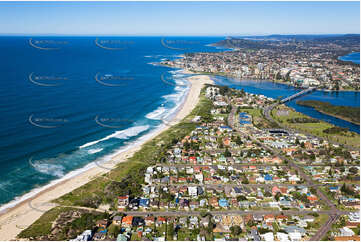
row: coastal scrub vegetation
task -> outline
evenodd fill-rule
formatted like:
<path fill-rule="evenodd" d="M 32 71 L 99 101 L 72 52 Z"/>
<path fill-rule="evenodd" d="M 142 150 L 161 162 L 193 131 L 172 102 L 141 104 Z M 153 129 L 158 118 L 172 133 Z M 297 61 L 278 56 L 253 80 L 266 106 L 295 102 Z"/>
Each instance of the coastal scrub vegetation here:
<path fill-rule="evenodd" d="M 332 105 L 331 103 L 314 100 L 301 100 L 296 102 L 299 105 L 310 107 L 311 107 L 322 113 L 324 113 L 353 123 L 358 124 L 360 123 L 360 108 L 358 107 L 344 106 Z"/>
<path fill-rule="evenodd" d="M 31 240 L 65 240 L 70 237 L 75 237 L 79 233 L 87 229 L 92 229 L 94 226 L 96 220 L 107 218 L 110 216 L 106 213 L 102 213 L 88 210 L 72 208 L 68 207 L 61 207 L 59 206 L 52 209 L 45 213 L 36 221 L 30 226 L 26 229 L 21 232 L 18 236 L 20 238 L 27 238 Z"/>

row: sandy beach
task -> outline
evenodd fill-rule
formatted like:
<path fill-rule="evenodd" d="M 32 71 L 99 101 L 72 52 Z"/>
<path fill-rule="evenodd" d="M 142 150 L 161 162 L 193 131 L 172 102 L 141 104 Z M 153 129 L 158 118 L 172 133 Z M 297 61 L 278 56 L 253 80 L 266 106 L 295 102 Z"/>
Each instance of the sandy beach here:
<path fill-rule="evenodd" d="M 1 240 L 15 240 L 17 235 L 24 229 L 28 227 L 47 211 L 56 206 L 56 204 L 50 204 L 51 201 L 85 184 L 108 171 L 117 164 L 125 161 L 141 148 L 141 145 L 157 136 L 157 135 L 166 130 L 172 125 L 176 124 L 190 113 L 194 108 L 198 102 L 200 91 L 204 84 L 211 84 L 214 82 L 207 76 L 202 76 L 200 75 L 191 77 L 188 79 L 191 84 L 191 86 L 187 96 L 179 111 L 168 125 L 147 136 L 137 145 L 111 158 L 108 162 L 104 163 L 100 166 L 96 166 L 78 175 L 53 185 L 31 197 L 25 200 L 13 207 L 6 210 L 5 213 L 0 214 L 0 236 Z"/>

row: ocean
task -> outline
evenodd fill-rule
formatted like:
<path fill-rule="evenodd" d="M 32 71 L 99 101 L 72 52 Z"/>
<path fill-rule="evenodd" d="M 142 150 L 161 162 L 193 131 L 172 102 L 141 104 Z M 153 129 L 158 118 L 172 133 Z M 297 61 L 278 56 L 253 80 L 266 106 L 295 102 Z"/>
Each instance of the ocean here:
<path fill-rule="evenodd" d="M 113 155 L 131 147 L 161 126 L 174 115 L 184 99 L 189 89 L 186 79 L 189 75 L 183 74 L 179 70 L 154 64 L 168 58 L 179 58 L 181 54 L 188 52 L 211 51 L 224 51 L 208 45 L 223 39 L 222 37 L 98 37 L 8 37 L 2 36 L 0 40 L 1 73 L 0 104 L 1 115 L 0 138 L 0 203 L 3 209 L 14 205 L 48 185 L 75 175 L 107 160 Z M 285 85 L 269 83 L 245 82 L 235 84 L 231 78 L 213 77 L 218 84 L 241 88 L 247 91 L 273 97 L 289 95 L 297 91 Z M 359 93 L 350 92 L 320 93 L 323 99 L 346 105 L 359 106 Z M 302 112 L 315 115 L 311 109 L 302 108 Z M 340 122 L 326 115 L 333 122 Z M 350 125 L 346 122 L 338 125 Z M 309 96 L 319 95 L 315 92 Z"/>
<path fill-rule="evenodd" d="M 18 202 L 25 193 L 40 188 L 46 184 L 77 174 L 83 170 L 107 160 L 110 156 L 134 145 L 137 140 L 152 132 L 166 120 L 172 117 L 189 89 L 183 75 L 175 69 L 152 64 L 167 58 L 176 58 L 182 53 L 194 51 L 218 51 L 222 50 L 207 45 L 223 39 L 219 37 L 185 38 L 135 37 L 111 37 L 0 37 L 1 72 L 0 107 L 1 112 L 0 141 L 0 205 L 11 201 L 16 198 Z"/>

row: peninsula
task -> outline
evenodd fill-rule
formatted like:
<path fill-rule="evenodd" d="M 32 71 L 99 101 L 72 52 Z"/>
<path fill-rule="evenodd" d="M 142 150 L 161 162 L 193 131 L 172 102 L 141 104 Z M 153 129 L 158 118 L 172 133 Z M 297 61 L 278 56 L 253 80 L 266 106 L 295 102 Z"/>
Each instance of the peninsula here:
<path fill-rule="evenodd" d="M 302 100 L 295 102 L 299 105 L 305 106 L 313 108 L 319 112 L 350 122 L 359 125 L 360 123 L 360 108 L 358 107 L 344 106 L 332 105 L 331 103 L 314 100 Z"/>

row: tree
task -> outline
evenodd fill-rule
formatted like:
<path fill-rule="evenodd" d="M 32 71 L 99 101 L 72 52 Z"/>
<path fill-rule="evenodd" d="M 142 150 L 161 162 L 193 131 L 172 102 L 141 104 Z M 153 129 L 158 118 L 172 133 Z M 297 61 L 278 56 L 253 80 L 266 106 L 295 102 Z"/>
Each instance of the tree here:
<path fill-rule="evenodd" d="M 289 82 L 291 81 L 290 76 L 290 72 L 292 71 L 287 72 L 287 73 L 285 77 L 285 79 L 288 83 Z"/>
<path fill-rule="evenodd" d="M 344 182 L 341 188 L 341 192 L 346 193 L 347 189 L 346 185 Z"/>
<path fill-rule="evenodd" d="M 300 143 L 298 138 L 296 138 L 295 143 L 297 145 L 301 144 Z"/>
<path fill-rule="evenodd" d="M 171 223 L 166 227 L 168 227 L 167 229 L 167 233 L 168 241 L 171 237 L 171 239 L 173 238 L 175 230 L 174 232 L 174 225 L 175 224 Z"/>
<path fill-rule="evenodd" d="M 247 226 L 252 227 L 256 225 L 257 224 L 253 221 L 255 220 L 250 219 L 252 220 L 250 220 L 247 222 Z"/>
<path fill-rule="evenodd" d="M 237 136 L 235 140 L 235 143 L 238 145 L 244 144 L 243 143 L 241 139 L 240 136 Z"/>
<path fill-rule="evenodd" d="M 349 168 L 349 171 L 354 174 L 357 174 L 358 173 L 358 169 L 356 167 L 353 167 Z"/>
<path fill-rule="evenodd" d="M 264 194 L 265 197 L 271 197 L 272 195 L 272 193 L 268 191 L 267 190 Z"/>
<path fill-rule="evenodd" d="M 270 229 L 261 227 L 261 228 L 258 229 L 258 231 L 261 235 L 262 234 L 269 232 L 272 232 Z"/>
<path fill-rule="evenodd" d="M 214 232 L 213 231 L 214 225 L 211 219 L 208 224 L 207 232 L 210 233 Z"/>
<path fill-rule="evenodd" d="M 282 78 L 281 74 L 279 73 L 281 72 L 277 72 L 276 79 L 277 80 L 281 80 Z"/>
<path fill-rule="evenodd" d="M 245 176 L 242 180 L 242 184 L 249 184 L 249 181 Z"/>
<path fill-rule="evenodd" d="M 247 199 L 245 196 L 241 195 L 237 197 L 237 201 L 239 202 L 240 201 L 246 201 Z"/>
<path fill-rule="evenodd" d="M 231 153 L 228 149 L 227 147 L 224 153 L 224 156 L 227 157 L 231 157 Z"/>
<path fill-rule="evenodd" d="M 316 194 L 317 192 L 315 188 L 313 187 L 311 187 L 310 190 L 312 194 Z"/>
<path fill-rule="evenodd" d="M 244 96 L 245 94 L 245 92 L 243 88 L 241 90 L 241 95 Z"/>
<path fill-rule="evenodd" d="M 332 170 L 330 169 L 328 173 L 331 178 L 332 176 Z"/>
<path fill-rule="evenodd" d="M 282 194 L 279 192 L 275 195 L 276 202 L 277 200 L 278 202 Z"/>
<path fill-rule="evenodd" d="M 108 233 L 114 238 L 116 238 L 118 235 L 120 231 L 120 230 L 119 226 L 115 225 L 111 224 L 113 225 L 110 225 L 108 229 Z"/>
<path fill-rule="evenodd" d="M 234 236 L 238 236 L 242 231 L 240 227 L 238 226 L 233 226 L 229 229 L 231 230 L 231 234 Z"/>

